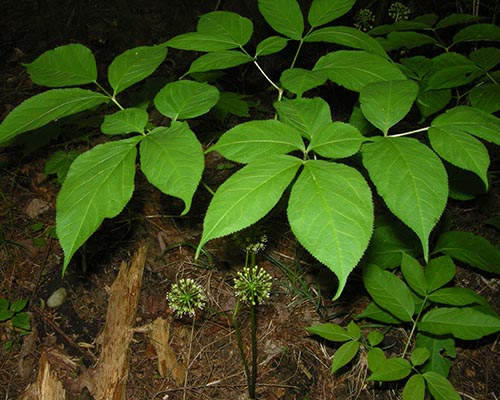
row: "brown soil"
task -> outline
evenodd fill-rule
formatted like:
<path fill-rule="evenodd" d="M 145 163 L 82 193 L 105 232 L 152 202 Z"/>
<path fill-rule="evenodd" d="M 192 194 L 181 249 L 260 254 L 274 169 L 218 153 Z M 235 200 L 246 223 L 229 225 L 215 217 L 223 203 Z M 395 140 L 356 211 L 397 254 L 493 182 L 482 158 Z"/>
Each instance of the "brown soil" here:
<path fill-rule="evenodd" d="M 201 236 L 203 213 L 210 195 L 202 188 L 196 194 L 192 211 L 185 217 L 178 217 L 183 207 L 178 201 L 160 194 L 139 175 L 133 200 L 118 217 L 105 223 L 76 256 L 65 275 L 61 276 L 62 252 L 57 241 L 48 234 L 55 223 L 55 206 L 59 185 L 43 173 L 47 160 L 53 152 L 63 148 L 59 142 L 27 153 L 21 148 L 0 149 L 0 235 L 0 296 L 11 300 L 27 298 L 33 331 L 22 338 L 9 323 L 0 323 L 0 343 L 13 342 L 12 348 L 0 347 L 0 399 L 13 399 L 34 388 L 48 364 L 71 400 L 92 398 L 84 384 L 103 385 L 103 353 L 110 352 L 105 361 L 117 368 L 107 372 L 111 381 L 114 373 L 125 377 L 123 397 L 132 399 L 246 399 L 246 379 L 231 318 L 235 302 L 233 280 L 244 261 L 244 254 L 228 239 L 211 241 L 206 247 L 206 254 L 195 261 L 193 248 Z M 368 372 L 363 357 L 340 375 L 329 375 L 329 364 L 336 347 L 312 337 L 303 328 L 319 322 L 346 323 L 366 305 L 368 300 L 355 273 L 341 301 L 331 303 L 331 288 L 325 283 L 332 277 L 300 248 L 279 215 L 265 223 L 269 238 L 267 250 L 258 257 L 258 263 L 273 276 L 272 296 L 258 309 L 259 367 L 257 394 L 258 399 L 400 399 L 401 387 L 388 385 L 380 387 L 364 382 Z M 116 55 L 133 45 L 158 43 L 176 34 L 194 29 L 197 16 L 214 8 L 216 2 L 198 2 L 170 1 L 169 6 L 138 0 L 103 2 L 81 0 L 69 3 L 61 0 L 8 1 L 0 21 L 3 38 L 0 51 L 6 65 L 0 72 L 0 121 L 15 105 L 39 91 L 29 80 L 19 62 L 29 62 L 47 49 L 70 42 L 80 42 L 91 48 L 104 66 Z M 474 343 L 457 342 L 458 354 L 449 379 L 464 399 L 496 400 L 500 394 L 500 348 L 497 335 Z M 494 243 L 500 242 L 500 233 L 483 222 L 499 214 L 500 182 L 494 179 L 490 193 L 471 202 L 450 204 L 452 226 L 484 235 Z M 181 277 L 192 277 L 206 289 L 208 308 L 194 319 L 177 319 L 168 308 L 165 296 L 172 284 Z M 460 268 L 456 283 L 477 290 L 500 312 L 500 280 Z M 221 161 L 212 155 L 208 157 L 204 181 L 215 188 L 230 172 L 216 168 Z M 55 290 L 62 287 L 68 291 L 67 299 L 60 307 L 48 308 L 43 304 Z M 142 268 L 136 277 L 139 286 L 120 282 L 118 276 L 127 272 L 130 264 Z M 291 280 L 268 256 L 288 266 L 304 284 L 305 292 L 298 292 L 299 282 Z M 246 350 L 249 355 L 249 314 L 245 311 L 239 315 Z M 191 60 L 173 52 L 170 62 L 177 71 L 184 71 Z M 390 339 L 399 345 L 404 340 L 405 332 L 396 330 Z M 143 263 L 132 261 L 142 247 L 148 249 Z M 241 14 L 256 12 L 252 7 L 242 6 Z M 88 146 L 82 141 L 71 141 L 67 146 Z M 93 142 L 96 131 L 88 130 Z M 215 126 L 207 130 L 221 130 L 225 127 Z M 35 224 L 42 224 L 42 229 L 34 230 Z M 201 121 L 205 129 L 211 121 Z M 126 302 L 135 295 L 137 301 Z"/>

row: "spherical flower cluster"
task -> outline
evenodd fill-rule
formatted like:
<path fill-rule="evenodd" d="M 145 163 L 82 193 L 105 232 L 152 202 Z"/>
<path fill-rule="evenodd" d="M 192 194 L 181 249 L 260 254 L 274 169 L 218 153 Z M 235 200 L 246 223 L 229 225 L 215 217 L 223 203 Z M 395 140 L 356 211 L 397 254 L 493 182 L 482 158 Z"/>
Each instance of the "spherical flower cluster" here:
<path fill-rule="evenodd" d="M 267 241 L 267 235 L 261 227 L 255 225 L 243 231 L 238 232 L 234 235 L 234 239 L 238 246 L 242 248 L 246 252 L 255 254 L 265 249 Z"/>
<path fill-rule="evenodd" d="M 263 269 L 256 266 L 251 267 L 244 267 L 243 271 L 240 271 L 234 281 L 235 285 L 236 295 L 241 301 L 255 305 L 262 302 L 270 297 L 270 291 L 272 284 L 272 277 Z"/>
<path fill-rule="evenodd" d="M 265 249 L 267 241 L 267 234 L 263 234 L 259 237 L 258 237 L 256 241 L 252 243 L 248 243 L 246 247 L 245 246 L 245 251 L 255 253 L 255 254 Z"/>
<path fill-rule="evenodd" d="M 172 285 L 170 292 L 166 296 L 170 309 L 179 317 L 186 315 L 193 317 L 196 311 L 203 309 L 206 303 L 206 299 L 203 288 L 192 279 L 190 278 L 183 278 L 177 283 Z"/>
<path fill-rule="evenodd" d="M 373 13 L 370 9 L 364 8 L 358 11 L 354 18 L 355 22 L 354 21 L 354 26 L 358 29 L 365 32 L 373 28 L 373 24 L 375 20 L 375 17 Z"/>
<path fill-rule="evenodd" d="M 408 20 L 409 17 L 411 13 L 411 9 L 405 5 L 399 2 L 395 2 L 389 7 L 388 14 L 393 20 L 395 22 L 397 22 L 403 20 Z"/>

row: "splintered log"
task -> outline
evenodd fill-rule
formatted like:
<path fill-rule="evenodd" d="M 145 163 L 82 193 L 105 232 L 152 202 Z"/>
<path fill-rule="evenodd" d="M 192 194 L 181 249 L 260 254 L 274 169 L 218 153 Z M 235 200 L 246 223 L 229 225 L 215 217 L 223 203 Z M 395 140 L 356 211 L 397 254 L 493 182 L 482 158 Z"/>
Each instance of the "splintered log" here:
<path fill-rule="evenodd" d="M 127 263 L 122 262 L 119 273 L 111 288 L 110 296 L 105 325 L 100 338 L 102 344 L 101 353 L 93 375 L 91 392 L 96 400 L 126 400 L 126 387 L 129 369 L 129 347 L 133 334 L 144 267 L 146 259 L 147 249 L 143 246 L 138 251 L 128 268 Z"/>

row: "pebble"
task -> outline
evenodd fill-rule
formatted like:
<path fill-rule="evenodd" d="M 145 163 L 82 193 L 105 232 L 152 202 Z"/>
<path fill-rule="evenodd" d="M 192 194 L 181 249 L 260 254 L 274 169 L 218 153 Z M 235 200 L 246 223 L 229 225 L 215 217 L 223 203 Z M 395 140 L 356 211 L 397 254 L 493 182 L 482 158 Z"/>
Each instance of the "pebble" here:
<path fill-rule="evenodd" d="M 52 295 L 48 298 L 46 303 L 47 307 L 52 308 L 58 307 L 59 306 L 63 304 L 66 299 L 67 295 L 67 291 L 63 286 L 52 293 Z"/>

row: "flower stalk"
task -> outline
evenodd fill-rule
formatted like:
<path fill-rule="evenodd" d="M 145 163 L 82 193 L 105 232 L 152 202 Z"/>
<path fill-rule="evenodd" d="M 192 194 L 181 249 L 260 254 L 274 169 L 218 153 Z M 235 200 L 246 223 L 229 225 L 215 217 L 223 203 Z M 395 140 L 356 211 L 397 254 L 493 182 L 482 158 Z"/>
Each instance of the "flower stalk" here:
<path fill-rule="evenodd" d="M 255 243 L 249 243 L 246 237 L 242 243 L 246 253 L 245 266 L 242 271 L 238 272 L 237 276 L 234 281 L 237 301 L 233 315 L 233 320 L 238 346 L 242 359 L 247 380 L 249 399 L 254 400 L 256 397 L 257 367 L 257 358 L 258 354 L 257 341 L 257 320 L 256 316 L 257 306 L 265 300 L 269 298 L 272 282 L 272 278 L 264 269 L 260 268 L 256 265 L 256 253 L 264 248 L 267 238 L 265 234 L 259 234 Z M 245 354 L 238 317 L 241 303 L 247 304 L 250 310 L 251 336 L 251 362 L 250 366 Z"/>

